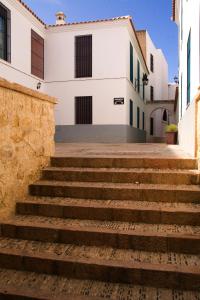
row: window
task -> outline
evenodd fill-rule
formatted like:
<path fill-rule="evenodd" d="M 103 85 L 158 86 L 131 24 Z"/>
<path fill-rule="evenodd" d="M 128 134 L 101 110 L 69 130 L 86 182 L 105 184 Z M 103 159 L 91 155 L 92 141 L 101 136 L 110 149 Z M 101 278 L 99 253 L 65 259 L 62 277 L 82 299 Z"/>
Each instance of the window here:
<path fill-rule="evenodd" d="M 75 37 L 75 77 L 77 78 L 92 77 L 92 35 L 87 35 L 85 36 L 79 36 Z"/>
<path fill-rule="evenodd" d="M 92 98 L 91 96 L 88 96 L 84 97 L 76 97 L 75 100 L 75 123 L 78 124 L 92 124 Z"/>
<path fill-rule="evenodd" d="M 130 44 L 130 80 L 133 84 L 133 47 L 131 43 Z"/>
<path fill-rule="evenodd" d="M 187 44 L 187 104 L 188 106 L 191 100 L 191 31 L 190 31 Z"/>
<path fill-rule="evenodd" d="M 150 135 L 152 135 L 153 137 L 154 133 L 154 118 L 151 117 L 150 120 Z"/>
<path fill-rule="evenodd" d="M 11 62 L 11 17 L 10 10 L 8 10 L 5 6 L 0 3 L 0 58 L 6 61 Z"/>
<path fill-rule="evenodd" d="M 133 126 L 133 102 L 131 99 L 129 103 L 130 103 L 130 118 L 129 122 L 130 126 Z"/>
<path fill-rule="evenodd" d="M 145 113 L 143 111 L 143 115 L 142 113 L 143 116 L 142 123 L 142 129 L 145 130 Z"/>
<path fill-rule="evenodd" d="M 31 31 L 31 74 L 32 74 L 42 79 L 44 79 L 44 39 L 37 34 L 37 33 L 32 30 Z"/>
<path fill-rule="evenodd" d="M 140 126 L 140 109 L 141 108 L 137 107 L 137 127 L 139 130 Z"/>
<path fill-rule="evenodd" d="M 166 108 L 163 113 L 163 118 L 162 118 L 164 122 L 167 122 L 168 120 L 168 116 Z"/>
<path fill-rule="evenodd" d="M 151 53 L 150 55 L 150 68 L 151 72 L 154 72 L 154 57 Z"/>
<path fill-rule="evenodd" d="M 154 101 L 154 87 L 152 86 L 150 86 L 150 100 L 153 101 Z"/>
<path fill-rule="evenodd" d="M 145 86 L 143 82 L 143 100 L 145 100 Z"/>
<path fill-rule="evenodd" d="M 140 91 L 140 63 L 138 59 L 137 64 L 137 90 L 139 94 Z"/>

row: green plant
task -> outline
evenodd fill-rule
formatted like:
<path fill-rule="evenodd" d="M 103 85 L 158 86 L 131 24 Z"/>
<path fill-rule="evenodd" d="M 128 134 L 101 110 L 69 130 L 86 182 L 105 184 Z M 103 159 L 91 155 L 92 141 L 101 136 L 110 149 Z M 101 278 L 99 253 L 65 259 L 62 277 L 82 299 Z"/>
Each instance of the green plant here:
<path fill-rule="evenodd" d="M 165 129 L 165 132 L 177 132 L 178 130 L 178 128 L 176 124 L 169 124 L 171 125 L 167 125 Z"/>

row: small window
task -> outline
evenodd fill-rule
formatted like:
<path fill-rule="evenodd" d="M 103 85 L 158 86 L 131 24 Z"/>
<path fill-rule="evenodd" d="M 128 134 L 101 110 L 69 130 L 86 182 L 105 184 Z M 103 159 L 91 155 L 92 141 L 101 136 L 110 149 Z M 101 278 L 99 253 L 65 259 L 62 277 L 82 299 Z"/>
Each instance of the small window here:
<path fill-rule="evenodd" d="M 150 55 L 150 68 L 151 72 L 154 72 L 154 57 L 151 53 Z"/>
<path fill-rule="evenodd" d="M 132 126 L 133 126 L 133 102 L 134 101 L 130 100 L 130 116 L 129 125 Z"/>
<path fill-rule="evenodd" d="M 32 29 L 31 31 L 31 74 L 38 77 L 42 79 L 44 79 L 44 39 L 34 31 Z"/>
<path fill-rule="evenodd" d="M 151 117 L 150 120 L 150 135 L 153 136 L 154 134 L 154 118 Z"/>
<path fill-rule="evenodd" d="M 137 127 L 139 130 L 140 126 L 140 109 L 141 108 L 137 107 Z"/>
<path fill-rule="evenodd" d="M 166 122 L 168 121 L 168 116 L 166 108 L 163 113 L 163 121 Z"/>
<path fill-rule="evenodd" d="M 143 93 L 142 91 L 143 96 L 143 100 L 145 100 L 145 86 L 143 82 Z"/>
<path fill-rule="evenodd" d="M 92 124 L 92 98 L 91 96 L 88 96 L 84 97 L 76 97 L 75 100 L 75 123 L 78 124 Z"/>
<path fill-rule="evenodd" d="M 75 37 L 75 77 L 77 78 L 92 77 L 92 35 L 87 35 L 85 36 L 79 36 Z"/>
<path fill-rule="evenodd" d="M 10 10 L 8 10 L 5 6 L 0 3 L 0 58 L 6 61 L 11 62 L 11 15 Z"/>
<path fill-rule="evenodd" d="M 153 101 L 154 101 L 154 87 L 152 86 L 150 86 L 150 100 Z"/>
<path fill-rule="evenodd" d="M 143 116 L 142 123 L 142 129 L 145 130 L 145 113 L 143 111 L 143 115 L 142 113 Z"/>

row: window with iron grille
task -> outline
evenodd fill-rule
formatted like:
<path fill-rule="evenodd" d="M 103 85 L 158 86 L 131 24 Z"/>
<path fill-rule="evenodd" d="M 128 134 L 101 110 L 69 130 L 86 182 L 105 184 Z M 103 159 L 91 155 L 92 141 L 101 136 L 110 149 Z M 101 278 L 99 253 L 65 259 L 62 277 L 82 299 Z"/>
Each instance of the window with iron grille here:
<path fill-rule="evenodd" d="M 85 96 L 83 97 L 76 97 L 75 100 L 75 123 L 78 124 L 92 124 L 92 96 Z"/>
<path fill-rule="evenodd" d="M 154 101 L 154 87 L 152 86 L 150 86 L 150 100 L 153 101 Z"/>
<path fill-rule="evenodd" d="M 150 68 L 151 72 L 154 72 L 154 57 L 151 53 L 150 55 Z"/>
<path fill-rule="evenodd" d="M 92 77 L 92 35 L 88 35 L 84 36 L 76 36 L 75 39 L 75 77 L 78 78 L 88 77 Z"/>
<path fill-rule="evenodd" d="M 35 32 L 36 31 L 31 30 L 31 74 L 32 74 L 42 79 L 44 79 L 44 39 Z"/>
<path fill-rule="evenodd" d="M 0 3 L 0 58 L 6 61 L 11 62 L 11 15 L 10 10 L 6 8 L 3 4 Z"/>

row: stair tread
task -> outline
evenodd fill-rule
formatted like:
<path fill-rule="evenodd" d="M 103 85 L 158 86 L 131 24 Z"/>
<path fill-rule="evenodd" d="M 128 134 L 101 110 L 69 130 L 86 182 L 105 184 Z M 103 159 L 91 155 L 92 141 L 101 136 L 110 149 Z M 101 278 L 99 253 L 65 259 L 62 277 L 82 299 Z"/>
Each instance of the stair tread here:
<path fill-rule="evenodd" d="M 183 212 L 200 213 L 200 204 L 193 203 L 163 202 L 138 201 L 126 200 L 107 200 L 79 199 L 73 198 L 51 197 L 37 197 L 31 196 L 26 199 L 18 202 L 19 203 L 43 205 L 52 205 L 68 207 L 76 206 L 74 207 L 103 208 L 125 209 L 136 210 L 144 210 L 149 211 L 147 210 L 171 212 L 175 213 L 178 212 Z"/>
<path fill-rule="evenodd" d="M 76 172 L 91 172 L 89 173 L 96 172 L 106 172 L 110 173 L 114 172 L 135 173 L 159 173 L 169 174 L 173 173 L 191 175 L 198 175 L 199 173 L 199 171 L 194 169 L 193 170 L 185 169 L 167 169 L 139 168 L 96 168 L 90 167 L 92 168 L 80 167 L 56 167 L 50 166 L 52 167 L 47 167 L 43 170 L 46 171 L 66 171 L 71 172 L 69 171 Z"/>
<path fill-rule="evenodd" d="M 198 274 L 200 275 L 200 255 L 192 255 L 169 252 L 166 253 L 129 250 L 100 246 L 101 247 L 93 246 L 79 246 L 71 244 L 62 244 L 45 242 L 31 241 L 7 238 L 0 237 L 0 254 L 2 254 L 37 257 L 44 259 L 57 260 L 83 263 L 88 264 L 93 264 L 117 267 L 137 269 L 156 270 L 172 272 L 177 272 Z"/>
<path fill-rule="evenodd" d="M 83 187 L 104 188 L 109 188 L 120 189 L 124 188 L 128 190 L 129 189 L 135 189 L 142 190 L 146 189 L 153 190 L 170 190 L 178 191 L 180 190 L 200 192 L 200 186 L 196 185 L 177 185 L 157 184 L 147 184 L 121 183 L 117 183 L 97 182 L 82 182 L 64 181 L 44 180 L 40 180 L 30 185 L 33 186 L 48 186 L 71 187 Z"/>
<path fill-rule="evenodd" d="M 137 300 L 146 299 L 157 299 L 157 294 L 161 300 L 197 300 L 199 296 L 199 291 L 182 291 L 167 289 L 147 287 L 148 286 L 141 286 L 130 284 L 124 284 L 112 283 L 89 280 L 68 279 L 64 277 L 53 275 L 40 274 L 32 272 L 0 269 L 0 294 L 6 290 L 8 294 L 12 294 L 23 295 L 36 298 L 37 299 L 76 300 L 98 300 L 108 298 L 112 300 L 131 299 Z"/>
<path fill-rule="evenodd" d="M 196 239 L 200 239 L 200 226 L 180 225 L 153 224 L 152 224 L 111 221 L 86 220 L 72 219 L 67 219 L 51 217 L 35 216 L 30 216 L 18 215 L 8 220 L 1 223 L 2 225 L 6 224 L 8 225 L 10 224 L 16 226 L 23 226 L 39 228 L 44 228 L 78 231 L 86 232 L 87 231 L 112 233 L 124 235 L 125 234 L 131 235 L 148 236 L 159 236 L 184 238 L 184 237 Z"/>

